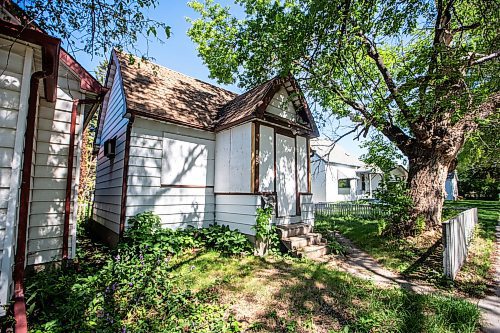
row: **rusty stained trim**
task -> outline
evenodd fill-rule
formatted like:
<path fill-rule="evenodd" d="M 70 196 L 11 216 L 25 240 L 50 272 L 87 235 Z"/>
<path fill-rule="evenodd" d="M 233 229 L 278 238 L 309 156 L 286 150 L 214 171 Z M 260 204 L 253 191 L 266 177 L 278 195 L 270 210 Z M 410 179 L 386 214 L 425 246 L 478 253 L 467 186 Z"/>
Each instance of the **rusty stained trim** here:
<path fill-rule="evenodd" d="M 97 105 L 100 103 L 100 99 L 85 99 L 79 100 L 77 99 L 73 101 L 70 126 L 70 136 L 68 156 L 68 172 L 66 181 L 65 202 L 65 211 L 63 229 L 63 238 L 62 259 L 67 261 L 69 250 L 69 231 L 71 212 L 71 196 L 73 181 L 73 161 L 75 154 L 76 128 L 76 122 L 78 114 L 78 105 L 93 104 Z M 83 127 L 82 132 L 83 134 Z"/>
<path fill-rule="evenodd" d="M 70 128 L 70 136 L 68 156 L 68 170 L 66 184 L 65 211 L 63 229 L 63 237 L 62 260 L 68 260 L 69 244 L 68 240 L 69 234 L 69 230 L 71 211 L 71 197 L 73 177 L 73 163 L 76 129 L 76 122 L 78 111 L 79 100 L 74 100 L 72 108 Z"/>

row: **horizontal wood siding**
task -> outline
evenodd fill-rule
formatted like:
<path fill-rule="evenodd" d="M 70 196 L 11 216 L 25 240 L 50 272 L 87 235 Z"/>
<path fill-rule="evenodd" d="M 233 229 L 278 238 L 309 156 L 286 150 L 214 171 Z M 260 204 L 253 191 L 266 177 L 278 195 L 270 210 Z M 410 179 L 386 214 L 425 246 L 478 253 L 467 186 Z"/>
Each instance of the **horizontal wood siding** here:
<path fill-rule="evenodd" d="M 0 78 L 0 268 L 0 316 L 5 315 L 5 306 L 10 299 L 13 287 L 12 282 L 12 273 L 14 261 L 14 254 L 16 249 L 15 242 L 17 231 L 17 222 L 18 200 L 22 159 L 22 149 L 24 142 L 24 134 L 27 110 L 27 99 L 30 85 L 29 78 L 33 70 L 33 49 L 19 43 L 0 38 L 0 67 L 2 71 Z"/>
<path fill-rule="evenodd" d="M 68 158 L 70 138 L 71 117 L 74 99 L 82 99 L 86 96 L 80 92 L 80 80 L 61 62 L 59 69 L 57 99 L 55 103 L 49 103 L 44 99 L 40 99 L 37 119 L 36 142 L 36 147 L 30 210 L 30 216 L 28 232 L 28 265 L 40 264 L 55 260 L 61 260 L 62 256 L 63 236 L 65 209 L 65 198 L 66 181 L 68 174 Z M 82 115 L 85 107 L 81 104 L 78 108 L 79 115 L 76 121 L 74 160 L 73 164 L 70 219 L 70 232 L 68 239 L 70 259 L 75 253 L 74 245 L 76 241 L 76 218 L 75 205 L 77 201 L 78 183 L 78 159 L 81 147 Z"/>
<path fill-rule="evenodd" d="M 232 230 L 237 230 L 245 234 L 251 235 L 255 235 L 255 230 L 252 229 L 256 221 L 256 211 L 261 205 L 261 196 L 256 194 L 237 195 L 229 194 L 216 194 L 215 198 L 216 204 L 216 220 L 217 224 L 229 226 Z"/>
<path fill-rule="evenodd" d="M 124 165 L 125 149 L 127 125 L 129 120 L 123 117 L 126 111 L 126 105 L 122 87 L 121 74 L 114 64 L 112 66 L 107 86 L 111 88 L 104 102 L 99 126 L 101 130 L 100 137 L 100 145 L 97 157 L 96 174 L 96 182 L 93 211 L 93 220 L 109 229 L 119 235 L 120 215 Z M 103 145 L 105 141 L 112 138 L 116 138 L 116 154 L 112 159 L 104 155 L 104 150 Z"/>
<path fill-rule="evenodd" d="M 145 211 L 152 211 L 161 217 L 163 226 L 174 228 L 189 226 L 202 227 L 214 223 L 215 218 L 214 179 L 215 137 L 213 133 L 137 117 L 132 127 L 130 143 L 130 153 L 127 186 L 127 192 L 126 219 Z M 111 210 L 114 203 L 109 199 L 107 208 Z"/>

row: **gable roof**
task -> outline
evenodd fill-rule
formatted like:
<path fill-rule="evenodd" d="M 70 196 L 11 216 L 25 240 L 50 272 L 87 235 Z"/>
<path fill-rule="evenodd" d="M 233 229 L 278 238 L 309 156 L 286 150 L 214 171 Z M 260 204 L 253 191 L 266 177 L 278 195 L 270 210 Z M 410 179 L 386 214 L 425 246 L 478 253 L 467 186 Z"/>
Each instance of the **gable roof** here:
<path fill-rule="evenodd" d="M 142 116 L 184 124 L 188 126 L 204 129 L 213 129 L 218 110 L 238 95 L 229 91 L 190 77 L 169 69 L 127 54 L 119 51 L 114 51 L 119 62 L 127 108 L 132 112 Z"/>
<path fill-rule="evenodd" d="M 162 120 L 211 131 L 218 131 L 250 119 L 262 117 L 265 109 L 276 92 L 283 86 L 289 91 L 297 91 L 297 86 L 292 77 L 284 78 L 276 77 L 240 95 L 153 63 L 119 51 L 114 50 L 120 70 L 128 110 L 134 114 L 155 119 Z M 309 122 L 312 134 L 317 136 L 317 129 L 306 102 L 297 93 L 293 100 L 295 107 L 300 106 L 299 111 Z"/>
<path fill-rule="evenodd" d="M 320 159 L 327 163 L 333 163 L 356 167 L 366 167 L 365 163 L 361 161 L 353 155 L 348 153 L 344 148 L 337 143 L 332 142 L 334 141 L 323 139 L 312 139 L 311 142 L 311 148 Z"/>

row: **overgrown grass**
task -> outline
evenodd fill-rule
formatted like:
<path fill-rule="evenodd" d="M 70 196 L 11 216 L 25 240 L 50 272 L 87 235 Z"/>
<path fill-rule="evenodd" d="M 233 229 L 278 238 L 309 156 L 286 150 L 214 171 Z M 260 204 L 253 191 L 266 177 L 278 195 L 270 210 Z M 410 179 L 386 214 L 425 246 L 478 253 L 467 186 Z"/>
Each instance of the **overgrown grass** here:
<path fill-rule="evenodd" d="M 478 207 L 479 224 L 476 231 L 476 235 L 471 245 L 468 259 L 453 284 L 442 276 L 441 246 L 437 243 L 442 235 L 438 232 L 427 232 L 415 237 L 401 238 L 381 237 L 381 231 L 384 224 L 383 220 L 372 220 L 356 218 L 342 218 L 318 217 L 316 223 L 321 228 L 328 228 L 337 230 L 350 239 L 359 247 L 367 252 L 387 268 L 407 275 L 411 277 L 425 280 L 441 287 L 451 287 L 470 296 L 482 296 L 486 291 L 491 278 L 489 271 L 491 267 L 491 257 L 494 246 L 495 234 L 495 227 L 498 223 L 500 208 L 500 203 L 491 201 L 462 200 L 455 202 L 446 202 L 446 206 L 451 208 L 445 211 L 443 217 L 450 218 L 460 211 L 452 208 L 467 208 Z M 425 258 L 421 263 L 417 260 Z"/>
<path fill-rule="evenodd" d="M 140 232 L 141 242 L 127 241 L 134 246 L 132 251 L 118 252 L 110 250 L 84 237 L 79 238 L 80 257 L 77 265 L 67 269 L 41 272 L 29 279 L 28 284 L 30 332 L 238 332 L 242 331 L 267 332 L 476 332 L 479 320 L 479 312 L 476 306 L 466 301 L 435 295 L 418 295 L 399 289 L 381 289 L 368 282 L 315 262 L 278 257 L 261 258 L 250 255 L 227 255 L 229 247 L 221 253 L 195 243 L 184 233 L 172 233 L 167 245 L 156 244 Z M 154 250 L 157 245 L 162 249 L 184 243 L 175 254 Z M 162 240 L 161 234 L 152 238 Z M 183 246 L 190 243 L 197 248 Z"/>

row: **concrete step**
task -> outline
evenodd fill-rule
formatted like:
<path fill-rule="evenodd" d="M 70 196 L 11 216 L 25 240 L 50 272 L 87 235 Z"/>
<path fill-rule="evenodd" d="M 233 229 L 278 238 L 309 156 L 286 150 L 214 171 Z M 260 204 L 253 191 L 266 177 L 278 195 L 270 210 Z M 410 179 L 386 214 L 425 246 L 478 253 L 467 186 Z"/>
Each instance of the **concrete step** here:
<path fill-rule="evenodd" d="M 316 259 L 328 254 L 329 250 L 328 246 L 325 244 L 321 245 L 308 245 L 297 251 L 297 256 L 303 258 Z"/>
<path fill-rule="evenodd" d="M 293 223 L 295 224 L 283 225 L 277 226 L 277 230 L 280 237 L 282 239 L 298 236 L 305 235 L 311 232 L 312 230 L 312 226 L 308 224 L 304 223 Z"/>
<path fill-rule="evenodd" d="M 309 233 L 305 235 L 304 235 L 289 237 L 281 240 L 285 243 L 286 247 L 292 251 L 302 248 L 309 245 L 318 245 L 322 244 L 322 235 L 318 233 Z"/>

